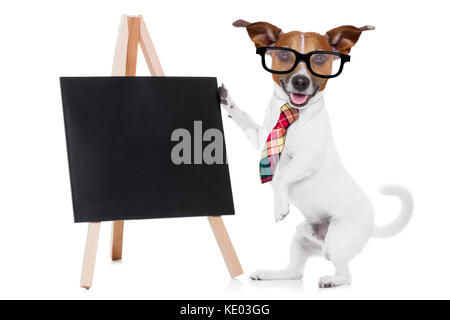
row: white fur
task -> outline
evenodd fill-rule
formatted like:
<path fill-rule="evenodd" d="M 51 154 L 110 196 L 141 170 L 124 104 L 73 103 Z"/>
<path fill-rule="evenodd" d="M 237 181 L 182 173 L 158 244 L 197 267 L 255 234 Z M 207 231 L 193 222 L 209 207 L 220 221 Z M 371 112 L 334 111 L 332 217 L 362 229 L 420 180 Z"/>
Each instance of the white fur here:
<path fill-rule="evenodd" d="M 333 141 L 331 129 L 322 91 L 310 100 L 307 106 L 300 109 L 300 118 L 289 127 L 285 146 L 272 182 L 275 207 L 275 221 L 281 221 L 289 212 L 289 204 L 296 206 L 305 215 L 305 222 L 298 226 L 291 246 L 291 259 L 287 268 L 279 271 L 258 271 L 250 277 L 255 280 L 268 280 L 301 279 L 305 263 L 310 256 L 323 255 L 334 264 L 336 271 L 333 276 L 323 277 L 319 283 L 319 287 L 333 287 L 351 283 L 351 275 L 348 268 L 349 261 L 360 252 L 371 237 L 390 237 L 400 232 L 408 223 L 412 215 L 413 207 L 412 198 L 408 191 L 398 186 L 385 187 L 382 191 L 386 194 L 398 196 L 402 201 L 401 215 L 391 224 L 378 228 L 374 226 L 374 212 L 370 201 L 345 169 L 339 157 Z M 276 84 L 274 94 L 267 110 L 263 126 L 259 126 L 244 112 L 235 105 L 228 94 L 223 98 L 222 105 L 237 124 L 246 134 L 254 146 L 261 150 L 270 131 L 275 126 L 280 114 L 280 107 L 290 100 L 280 87 Z"/>
<path fill-rule="evenodd" d="M 301 42 L 300 51 L 301 53 L 305 53 L 305 38 L 304 34 L 301 34 Z"/>

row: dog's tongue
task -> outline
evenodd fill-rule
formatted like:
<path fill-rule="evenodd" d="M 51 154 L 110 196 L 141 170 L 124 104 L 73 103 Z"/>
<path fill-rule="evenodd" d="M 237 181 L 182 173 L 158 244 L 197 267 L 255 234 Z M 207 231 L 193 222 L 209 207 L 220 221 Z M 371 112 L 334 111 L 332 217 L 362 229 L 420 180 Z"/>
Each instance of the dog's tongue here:
<path fill-rule="evenodd" d="M 291 99 L 294 104 L 301 105 L 305 103 L 308 97 L 308 96 L 305 95 L 292 93 L 291 95 Z"/>

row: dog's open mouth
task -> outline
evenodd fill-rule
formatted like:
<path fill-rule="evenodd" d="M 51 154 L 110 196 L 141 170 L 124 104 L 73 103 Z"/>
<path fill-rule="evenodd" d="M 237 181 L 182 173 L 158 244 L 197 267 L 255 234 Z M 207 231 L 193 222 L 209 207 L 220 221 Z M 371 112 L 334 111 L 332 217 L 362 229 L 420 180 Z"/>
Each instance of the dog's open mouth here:
<path fill-rule="evenodd" d="M 314 97 L 318 90 L 318 88 L 316 88 L 312 95 L 306 95 L 299 93 L 293 93 L 288 91 L 283 81 L 280 81 L 282 85 L 284 92 L 288 95 L 291 105 L 297 108 L 300 108 L 306 106 L 309 102 L 312 97 Z"/>
<path fill-rule="evenodd" d="M 296 105 L 301 106 L 299 105 L 304 105 L 307 101 L 309 97 L 309 96 L 301 94 L 293 93 L 291 93 L 290 96 L 290 100 Z"/>

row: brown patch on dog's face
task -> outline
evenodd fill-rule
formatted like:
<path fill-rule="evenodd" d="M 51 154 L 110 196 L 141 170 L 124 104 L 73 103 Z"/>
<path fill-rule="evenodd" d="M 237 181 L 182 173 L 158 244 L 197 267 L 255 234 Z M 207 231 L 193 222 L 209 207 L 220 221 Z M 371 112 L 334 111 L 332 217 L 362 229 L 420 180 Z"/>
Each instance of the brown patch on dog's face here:
<path fill-rule="evenodd" d="M 305 33 L 298 31 L 294 31 L 282 34 L 274 46 L 290 48 L 302 53 L 307 53 L 313 51 L 332 51 L 331 45 L 330 45 L 326 36 L 311 32 Z M 311 79 L 313 83 L 313 87 L 321 91 L 325 89 L 328 79 L 320 78 L 313 75 L 311 73 L 307 68 L 304 62 L 301 62 L 290 74 L 272 74 L 272 77 L 275 82 L 282 87 L 282 82 L 286 84 L 291 77 L 301 69 L 304 69 Z M 280 63 L 280 59 L 273 57 L 272 62 L 274 67 L 277 68 Z M 322 68 L 331 70 L 332 66 L 331 65 L 332 61 L 330 61 L 322 67 Z"/>

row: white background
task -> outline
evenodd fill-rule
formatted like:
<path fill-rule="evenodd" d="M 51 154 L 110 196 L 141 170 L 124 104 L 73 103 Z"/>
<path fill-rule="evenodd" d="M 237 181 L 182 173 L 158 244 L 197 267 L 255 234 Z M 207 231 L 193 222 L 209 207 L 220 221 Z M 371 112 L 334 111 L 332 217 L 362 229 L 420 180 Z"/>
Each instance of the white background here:
<path fill-rule="evenodd" d="M 2 1 L 0 5 L 0 237 L 0 298 L 73 298 L 77 299 L 120 298 L 157 299 L 161 298 L 290 299 L 369 298 L 449 298 L 449 166 L 450 106 L 448 100 L 448 77 L 449 72 L 448 9 L 444 1 L 180 1 Z M 283 267 L 287 261 L 289 243 L 296 226 L 303 218 L 295 209 L 283 223 L 274 224 L 271 187 L 258 183 L 258 156 L 232 121 L 224 118 L 230 168 L 237 215 L 224 218 L 246 274 L 231 282 L 206 218 L 126 222 L 123 263 L 109 263 L 110 224 L 103 223 L 93 288 L 89 292 L 78 287 L 87 225 L 74 225 L 73 219 L 59 82 L 59 76 L 101 76 L 110 75 L 120 16 L 124 14 L 143 14 L 167 75 L 180 76 L 216 76 L 227 85 L 237 104 L 261 122 L 272 91 L 272 79 L 263 69 L 245 30 L 232 28 L 231 23 L 238 18 L 254 21 L 269 21 L 286 31 L 295 30 L 321 32 L 345 24 L 360 26 L 373 23 L 378 30 L 364 33 L 351 53 L 352 59 L 340 77 L 329 82 L 326 98 L 337 146 L 348 169 L 374 202 L 378 224 L 390 222 L 399 211 L 399 202 L 377 194 L 378 187 L 386 183 L 402 183 L 413 192 L 416 205 L 414 219 L 401 235 L 387 240 L 373 240 L 351 264 L 354 281 L 352 286 L 331 290 L 318 290 L 318 278 L 334 271 L 328 261 L 318 259 L 309 261 L 303 282 L 253 283 L 247 279 L 248 273 L 257 269 Z M 138 75 L 149 75 L 141 54 Z"/>

